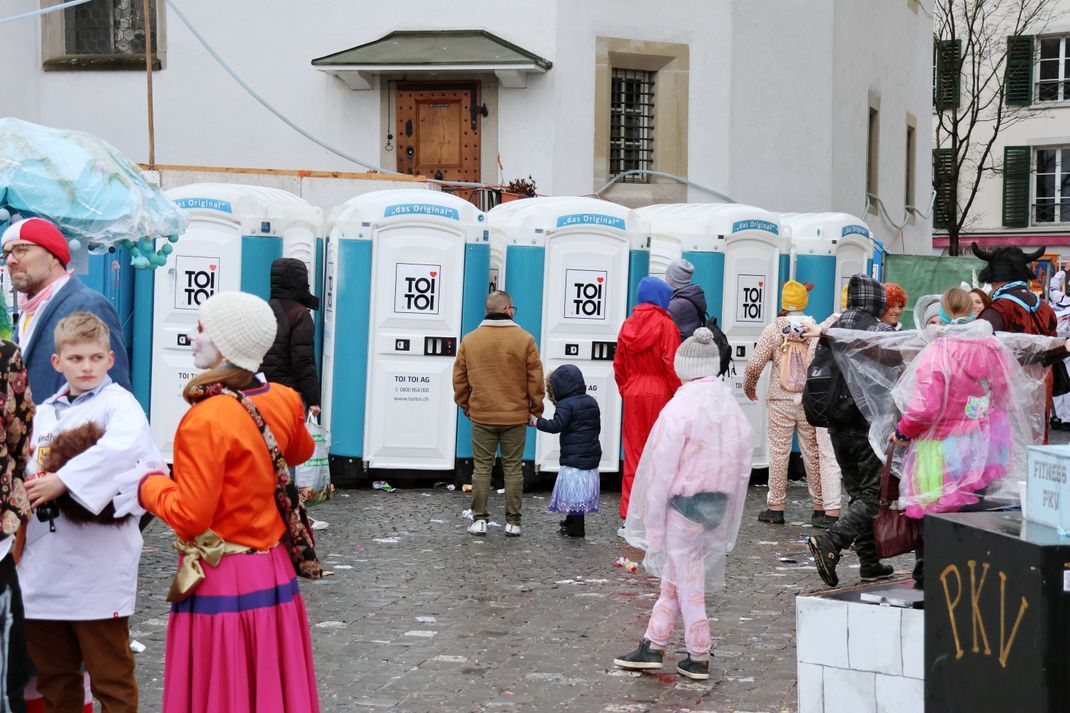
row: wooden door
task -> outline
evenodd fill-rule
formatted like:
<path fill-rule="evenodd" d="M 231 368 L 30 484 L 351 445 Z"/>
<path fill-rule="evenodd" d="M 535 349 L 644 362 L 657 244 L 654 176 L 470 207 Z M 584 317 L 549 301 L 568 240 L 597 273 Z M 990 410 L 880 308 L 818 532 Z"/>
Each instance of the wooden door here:
<path fill-rule="evenodd" d="M 461 85 L 400 85 L 395 94 L 397 168 L 400 172 L 445 180 L 480 182 L 480 112 L 472 108 L 482 106 L 479 97 L 479 82 Z"/>

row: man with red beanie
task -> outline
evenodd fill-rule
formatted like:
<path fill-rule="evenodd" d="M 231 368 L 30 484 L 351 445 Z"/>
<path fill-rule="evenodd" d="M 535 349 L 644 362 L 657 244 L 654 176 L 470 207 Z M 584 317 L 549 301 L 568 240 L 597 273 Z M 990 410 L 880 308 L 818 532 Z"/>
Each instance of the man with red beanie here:
<path fill-rule="evenodd" d="M 115 363 L 108 375 L 123 388 L 130 389 L 128 357 L 117 312 L 106 298 L 72 277 L 68 267 L 71 257 L 67 239 L 53 223 L 41 218 L 30 218 L 10 225 L 0 238 L 5 265 L 12 284 L 18 293 L 18 320 L 15 326 L 14 341 L 19 345 L 28 374 L 34 403 L 41 403 L 56 393 L 65 384 L 65 377 L 52 366 L 51 359 L 54 352 L 54 331 L 57 323 L 72 312 L 87 311 L 100 317 L 108 326 Z"/>

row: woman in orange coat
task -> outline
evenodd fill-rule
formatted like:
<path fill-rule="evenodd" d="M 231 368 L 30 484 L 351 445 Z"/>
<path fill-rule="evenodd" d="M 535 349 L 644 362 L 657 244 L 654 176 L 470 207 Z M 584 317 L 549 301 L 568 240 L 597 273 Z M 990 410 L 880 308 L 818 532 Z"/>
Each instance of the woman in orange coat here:
<path fill-rule="evenodd" d="M 664 405 L 670 400 L 681 383 L 674 370 L 675 353 L 680 344 L 680 332 L 667 311 L 673 292 L 672 287 L 660 279 L 647 276 L 638 284 L 638 302 L 629 318 L 625 320 L 619 332 L 614 360 L 615 379 L 623 400 L 623 436 L 624 458 L 620 517 L 626 519 L 632 483 L 647 438 Z"/>
<path fill-rule="evenodd" d="M 282 385 L 262 382 L 254 374 L 276 335 L 276 321 L 269 305 L 254 295 L 234 292 L 216 294 L 202 305 L 196 332 L 191 334 L 195 365 L 206 370 L 189 382 L 183 393 L 191 407 L 179 424 L 174 443 L 173 478 L 158 472 L 145 475 L 139 487 L 139 501 L 176 531 L 180 565 L 168 598 L 172 605 L 168 626 L 164 681 L 163 713 L 203 713 L 245 710 L 275 713 L 319 710 L 308 623 L 295 575 L 318 579 L 322 574 L 287 465 L 303 463 L 314 452 L 299 394 Z"/>

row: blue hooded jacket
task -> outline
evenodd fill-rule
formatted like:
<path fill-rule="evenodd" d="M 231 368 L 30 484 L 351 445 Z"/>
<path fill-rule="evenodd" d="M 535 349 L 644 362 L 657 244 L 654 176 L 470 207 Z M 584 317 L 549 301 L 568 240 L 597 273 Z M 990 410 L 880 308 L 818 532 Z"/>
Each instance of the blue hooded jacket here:
<path fill-rule="evenodd" d="M 664 281 L 657 277 L 647 276 L 642 279 L 639 284 L 637 290 L 637 298 L 638 304 L 650 303 L 667 310 L 670 304 L 673 294 L 673 288 Z"/>
<path fill-rule="evenodd" d="M 582 470 L 597 469 L 602 455 L 599 439 L 600 431 L 600 409 L 596 400 L 587 394 L 583 375 L 579 368 L 569 363 L 555 369 L 550 378 L 550 383 L 556 403 L 554 417 L 550 419 L 539 418 L 536 425 L 539 430 L 549 433 L 560 433 L 560 464 Z"/>

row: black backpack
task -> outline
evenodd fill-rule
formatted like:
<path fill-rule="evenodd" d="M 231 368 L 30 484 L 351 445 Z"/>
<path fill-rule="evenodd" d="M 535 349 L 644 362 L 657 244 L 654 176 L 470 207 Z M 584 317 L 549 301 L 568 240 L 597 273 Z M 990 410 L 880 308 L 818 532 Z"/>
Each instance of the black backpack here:
<path fill-rule="evenodd" d="M 807 421 L 813 426 L 823 428 L 835 427 L 864 426 L 867 422 L 855 402 L 833 354 L 832 348 L 826 344 L 819 344 L 807 373 L 807 380 L 802 396 L 802 403 Z"/>

